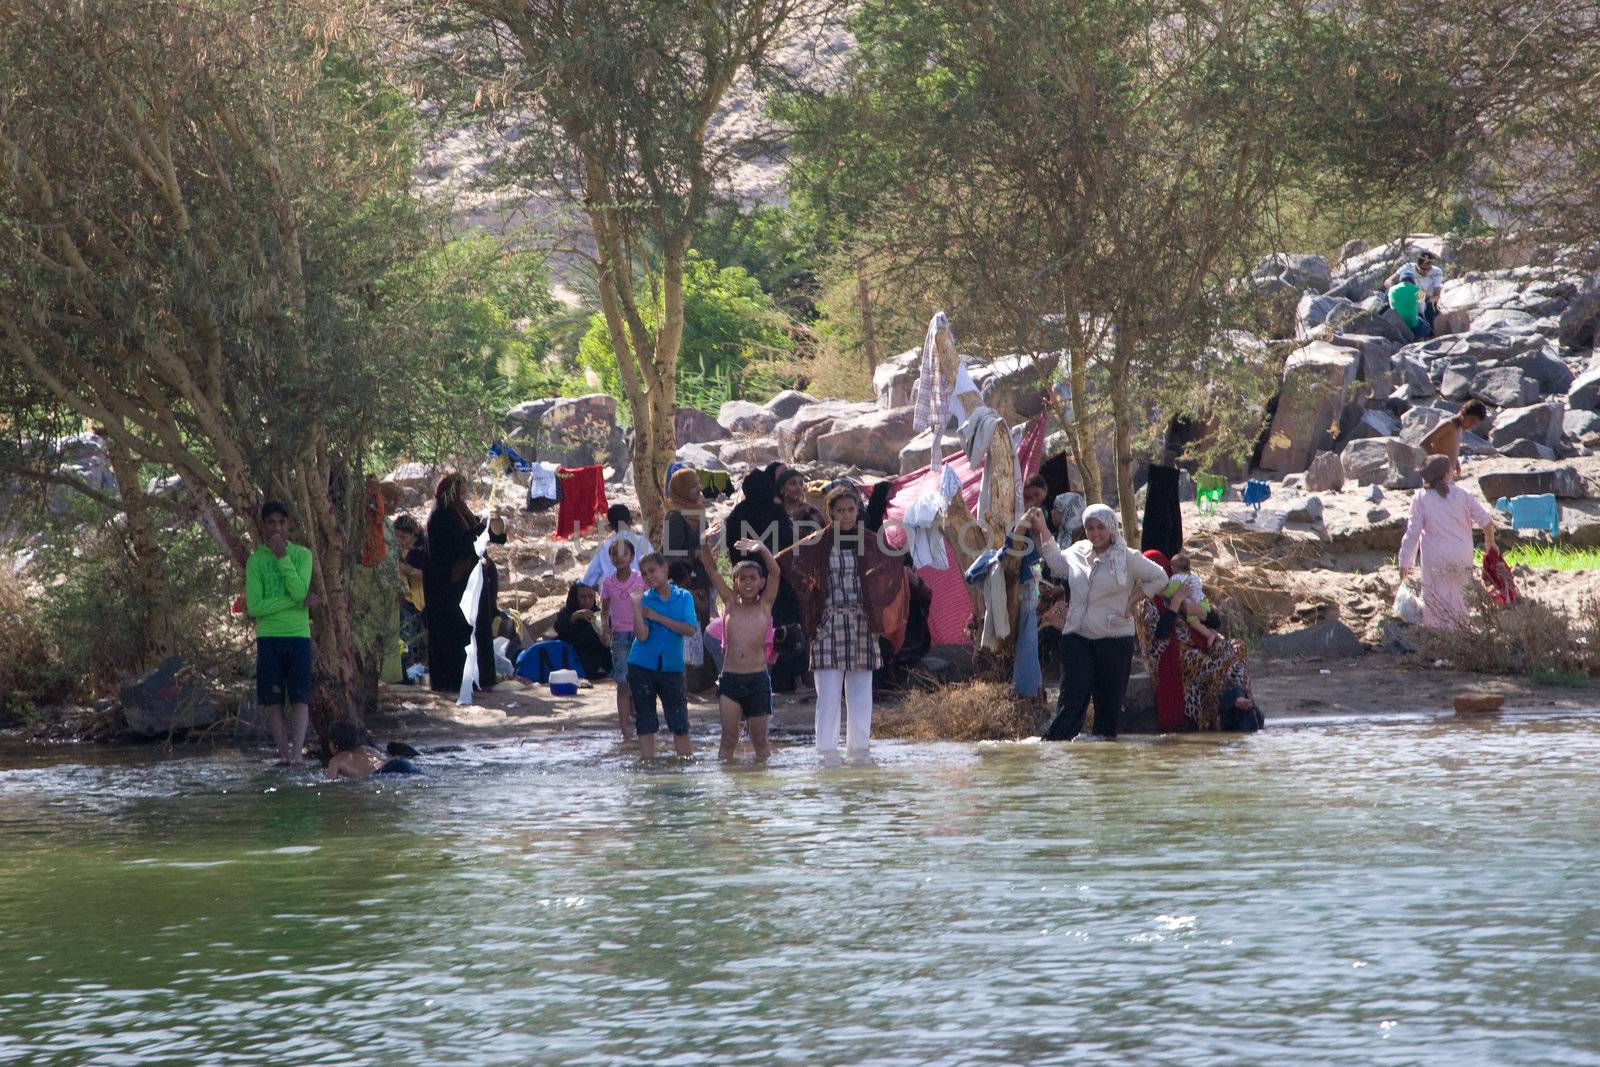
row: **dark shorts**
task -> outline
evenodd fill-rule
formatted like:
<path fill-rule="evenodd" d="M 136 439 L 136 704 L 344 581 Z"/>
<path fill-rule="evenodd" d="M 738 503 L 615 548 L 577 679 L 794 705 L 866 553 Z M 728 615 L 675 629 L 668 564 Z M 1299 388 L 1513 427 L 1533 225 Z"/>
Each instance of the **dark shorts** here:
<path fill-rule="evenodd" d="M 742 719 L 772 715 L 772 686 L 769 671 L 739 673 L 723 672 L 718 678 L 719 696 L 735 702 L 739 706 Z"/>
<path fill-rule="evenodd" d="M 404 757 L 395 757 L 386 761 L 375 773 L 380 774 L 390 774 L 417 775 L 422 773 L 421 769 L 409 759 Z"/>
<path fill-rule="evenodd" d="M 686 693 L 683 673 L 655 670 L 630 664 L 627 670 L 628 685 L 633 698 L 636 732 L 641 735 L 653 735 L 659 732 L 660 726 L 655 703 L 659 698 L 668 731 L 675 735 L 686 735 L 689 730 Z"/>
<path fill-rule="evenodd" d="M 262 706 L 276 708 L 285 704 L 308 704 L 312 679 L 312 646 L 310 638 L 290 637 L 257 637 L 257 668 L 256 673 L 257 703 Z"/>

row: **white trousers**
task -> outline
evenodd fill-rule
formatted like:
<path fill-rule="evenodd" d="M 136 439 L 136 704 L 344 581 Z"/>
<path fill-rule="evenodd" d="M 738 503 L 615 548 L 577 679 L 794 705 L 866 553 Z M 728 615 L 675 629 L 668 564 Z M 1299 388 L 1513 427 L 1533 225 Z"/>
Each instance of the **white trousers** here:
<path fill-rule="evenodd" d="M 835 670 L 814 670 L 817 697 L 815 723 L 817 749 L 822 752 L 836 752 L 839 746 L 841 707 L 841 695 L 848 706 L 848 731 L 847 750 L 851 755 L 867 753 L 870 741 L 872 708 L 872 672 L 868 670 Z"/>

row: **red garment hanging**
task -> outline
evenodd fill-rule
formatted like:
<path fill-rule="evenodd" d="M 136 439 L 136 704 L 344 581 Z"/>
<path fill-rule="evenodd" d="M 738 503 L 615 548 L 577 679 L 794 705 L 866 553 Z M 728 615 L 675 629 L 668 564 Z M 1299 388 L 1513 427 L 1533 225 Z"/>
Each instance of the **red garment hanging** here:
<path fill-rule="evenodd" d="M 604 490 L 603 467 L 596 465 L 580 468 L 558 468 L 556 476 L 560 493 L 560 501 L 555 534 L 556 541 L 569 538 L 574 531 L 584 532 L 596 527 L 597 516 L 604 516 L 609 507 Z"/>
<path fill-rule="evenodd" d="M 387 557 L 387 547 L 385 539 L 385 524 L 386 504 L 377 481 L 369 478 L 365 490 L 365 515 L 364 534 L 360 562 L 363 567 L 374 567 Z"/>
<path fill-rule="evenodd" d="M 1038 473 L 1043 459 L 1044 446 L 1046 439 L 1046 416 L 1042 412 L 1026 430 L 1018 448 L 1019 465 L 1021 469 L 1020 480 L 1024 481 Z"/>

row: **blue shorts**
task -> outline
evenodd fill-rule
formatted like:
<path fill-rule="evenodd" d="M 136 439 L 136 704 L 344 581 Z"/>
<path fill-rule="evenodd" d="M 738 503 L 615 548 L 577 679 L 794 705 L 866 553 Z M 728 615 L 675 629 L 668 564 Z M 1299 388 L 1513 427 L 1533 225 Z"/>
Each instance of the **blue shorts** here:
<path fill-rule="evenodd" d="M 612 632 L 611 646 L 613 665 L 611 677 L 619 687 L 628 686 L 629 668 L 627 658 L 631 650 L 633 638 L 632 631 Z"/>
<path fill-rule="evenodd" d="M 263 707 L 279 708 L 284 704 L 308 704 L 312 678 L 312 644 L 310 638 L 294 637 L 257 637 L 256 702 Z"/>
<path fill-rule="evenodd" d="M 633 698 L 636 732 L 640 735 L 653 735 L 659 732 L 660 726 L 656 709 L 657 697 L 669 732 L 679 736 L 686 735 L 689 730 L 686 693 L 683 673 L 656 670 L 629 664 L 627 674 L 629 687 Z"/>

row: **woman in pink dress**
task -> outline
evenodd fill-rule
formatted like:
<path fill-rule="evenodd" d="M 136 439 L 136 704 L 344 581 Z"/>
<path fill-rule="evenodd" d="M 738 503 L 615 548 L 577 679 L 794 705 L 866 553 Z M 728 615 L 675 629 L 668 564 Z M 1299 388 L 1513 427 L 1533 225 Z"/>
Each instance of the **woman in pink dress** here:
<path fill-rule="evenodd" d="M 1400 576 L 1403 583 L 1416 560 L 1419 545 L 1422 551 L 1423 625 L 1438 628 L 1461 628 L 1466 622 L 1465 588 L 1475 573 L 1473 527 L 1483 528 L 1486 549 L 1494 546 L 1494 517 L 1479 501 L 1455 483 L 1454 463 L 1449 456 L 1429 457 L 1422 472 L 1427 488 L 1414 496 L 1411 511 L 1398 558 Z"/>

